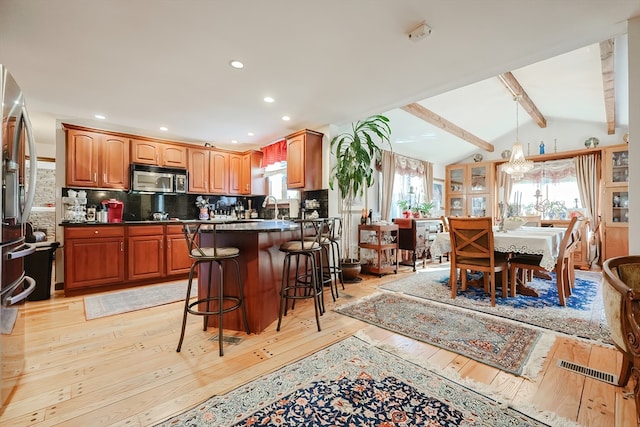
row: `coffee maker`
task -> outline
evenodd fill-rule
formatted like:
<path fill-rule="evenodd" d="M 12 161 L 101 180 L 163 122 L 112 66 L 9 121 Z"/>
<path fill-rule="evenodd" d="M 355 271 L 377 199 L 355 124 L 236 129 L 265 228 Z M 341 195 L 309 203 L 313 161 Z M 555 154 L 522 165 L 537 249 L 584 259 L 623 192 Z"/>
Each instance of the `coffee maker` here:
<path fill-rule="evenodd" d="M 110 200 L 105 200 L 101 203 L 107 207 L 107 218 L 109 223 L 118 223 L 122 222 L 123 215 L 123 211 L 124 203 L 121 201 L 114 199 L 108 199 Z"/>

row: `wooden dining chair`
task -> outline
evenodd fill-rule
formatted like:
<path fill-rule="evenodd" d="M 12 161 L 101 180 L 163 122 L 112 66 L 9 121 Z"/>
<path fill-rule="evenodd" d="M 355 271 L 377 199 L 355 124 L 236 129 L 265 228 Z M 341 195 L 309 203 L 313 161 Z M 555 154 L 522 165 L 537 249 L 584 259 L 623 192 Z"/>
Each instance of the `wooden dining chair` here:
<path fill-rule="evenodd" d="M 520 216 L 524 221 L 525 222 L 521 225 L 523 226 L 532 227 L 541 227 L 541 215 L 526 215 L 522 216 Z"/>
<path fill-rule="evenodd" d="M 556 283 L 558 291 L 559 303 L 562 307 L 566 305 L 566 298 L 571 296 L 573 285 L 575 281 L 575 274 L 573 262 L 573 252 L 578 245 L 580 241 L 584 223 L 587 219 L 584 217 L 573 217 L 570 222 L 561 241 L 554 271 L 556 275 Z M 513 293 L 517 280 L 521 280 L 524 282 L 527 275 L 527 271 L 547 271 L 544 267 L 540 266 L 541 255 L 535 255 L 522 254 L 513 256 L 509 259 L 511 283 Z"/>
<path fill-rule="evenodd" d="M 462 291 L 466 290 L 467 284 L 467 270 L 483 272 L 484 288 L 491 296 L 491 305 L 495 307 L 496 297 L 496 273 L 501 273 L 502 285 L 502 296 L 507 298 L 508 282 L 508 263 L 506 254 L 494 252 L 494 241 L 491 217 L 482 217 L 464 218 L 450 217 L 449 222 L 451 245 L 451 266 L 450 281 L 452 298 L 455 298 L 457 291 L 457 270 L 460 269 Z"/>
<path fill-rule="evenodd" d="M 443 229 L 444 232 L 449 232 L 449 222 L 448 218 L 443 215 L 443 216 L 440 217 L 441 221 L 442 221 Z"/>

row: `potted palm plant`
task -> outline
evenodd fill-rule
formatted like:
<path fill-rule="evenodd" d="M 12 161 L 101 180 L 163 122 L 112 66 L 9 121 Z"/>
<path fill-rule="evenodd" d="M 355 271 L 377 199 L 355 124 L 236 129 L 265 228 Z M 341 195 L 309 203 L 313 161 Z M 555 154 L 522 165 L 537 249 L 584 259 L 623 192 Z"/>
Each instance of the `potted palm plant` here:
<path fill-rule="evenodd" d="M 351 132 L 346 132 L 336 135 L 330 142 L 331 152 L 336 156 L 336 164 L 332 167 L 329 184 L 332 190 L 337 182 L 342 210 L 342 219 L 344 227 L 343 254 L 342 267 L 345 280 L 349 280 L 349 275 L 353 278 L 357 277 L 361 269 L 356 247 L 352 243 L 354 233 L 352 208 L 354 201 L 363 197 L 366 190 L 374 184 L 374 169 L 372 164 L 375 159 L 380 159 L 382 154 L 382 145 L 387 144 L 391 149 L 389 119 L 381 115 L 374 115 L 352 124 Z"/>

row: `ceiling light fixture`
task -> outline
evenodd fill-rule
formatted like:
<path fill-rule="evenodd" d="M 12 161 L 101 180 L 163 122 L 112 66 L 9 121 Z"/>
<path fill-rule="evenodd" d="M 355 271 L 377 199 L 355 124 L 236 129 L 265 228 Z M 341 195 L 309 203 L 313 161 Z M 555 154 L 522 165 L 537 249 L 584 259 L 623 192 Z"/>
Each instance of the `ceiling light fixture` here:
<path fill-rule="evenodd" d="M 99 114 L 96 114 L 94 116 L 96 119 L 103 120 L 107 118 L 103 115 Z"/>
<path fill-rule="evenodd" d="M 509 161 L 503 165 L 503 171 L 511 175 L 514 180 L 517 180 L 523 177 L 525 173 L 532 169 L 534 165 L 532 161 L 525 158 L 522 145 L 519 140 L 519 123 L 518 119 L 519 101 L 519 97 L 517 94 L 514 98 L 516 109 L 516 139 L 511 151 L 511 155 Z"/>
<path fill-rule="evenodd" d="M 285 115 L 285 116 L 282 117 L 282 120 L 285 121 L 289 121 L 290 119 L 290 117 Z"/>
<path fill-rule="evenodd" d="M 236 69 L 240 69 L 244 68 L 244 64 L 241 61 L 237 60 L 233 60 L 231 61 L 230 62 L 230 66 Z"/>
<path fill-rule="evenodd" d="M 233 144 L 237 144 L 239 142 L 236 140 L 231 140 L 232 145 Z"/>
<path fill-rule="evenodd" d="M 252 132 L 248 132 L 248 134 L 246 135 L 250 136 L 254 136 L 254 133 Z"/>
<path fill-rule="evenodd" d="M 168 128 L 163 126 L 159 128 L 161 129 L 159 130 L 164 131 L 168 131 Z"/>
<path fill-rule="evenodd" d="M 273 103 L 275 100 L 271 97 L 268 96 L 263 98 L 264 102 L 271 103 Z"/>

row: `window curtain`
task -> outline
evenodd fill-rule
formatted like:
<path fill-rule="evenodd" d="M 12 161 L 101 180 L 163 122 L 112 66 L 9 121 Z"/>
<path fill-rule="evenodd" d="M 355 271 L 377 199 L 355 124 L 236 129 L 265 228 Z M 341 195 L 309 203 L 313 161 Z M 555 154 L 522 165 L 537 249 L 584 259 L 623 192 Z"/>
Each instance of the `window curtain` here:
<path fill-rule="evenodd" d="M 512 176 L 503 171 L 503 164 L 499 164 L 497 168 L 498 188 L 498 201 L 505 204 L 509 202 L 512 193 L 513 181 Z"/>
<path fill-rule="evenodd" d="M 263 156 L 263 166 L 265 167 L 277 163 L 282 162 L 287 160 L 287 147 L 286 138 L 276 142 L 262 148 Z"/>
<path fill-rule="evenodd" d="M 383 150 L 382 155 L 381 171 L 382 175 L 382 189 L 381 212 L 381 219 L 387 221 L 388 221 L 391 212 L 393 191 L 393 187 L 395 171 L 395 154 L 392 152 L 387 150 Z"/>
<path fill-rule="evenodd" d="M 412 177 L 423 177 L 423 187 L 425 195 L 424 201 L 431 201 L 433 197 L 433 165 L 429 162 L 408 157 L 400 155 L 395 155 L 395 173 Z"/>
<path fill-rule="evenodd" d="M 589 220 L 589 226 L 591 233 L 591 238 L 588 245 L 589 251 L 589 258 L 590 265 L 595 262 L 599 262 L 600 252 L 600 239 L 597 231 L 600 225 L 600 219 L 598 215 L 600 203 L 599 191 L 600 173 L 600 154 L 590 154 L 586 155 L 577 156 L 574 160 L 577 182 L 582 204 L 586 209 Z"/>

